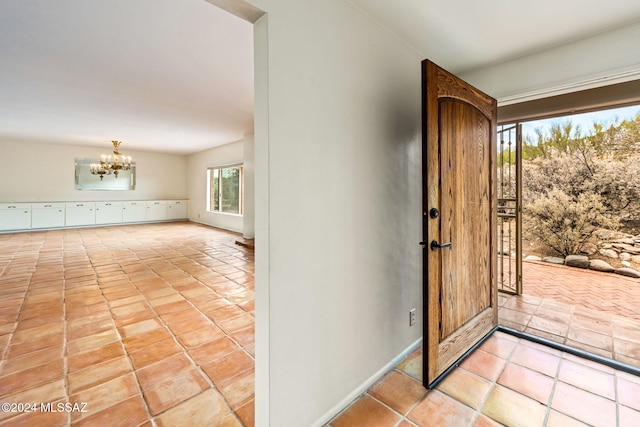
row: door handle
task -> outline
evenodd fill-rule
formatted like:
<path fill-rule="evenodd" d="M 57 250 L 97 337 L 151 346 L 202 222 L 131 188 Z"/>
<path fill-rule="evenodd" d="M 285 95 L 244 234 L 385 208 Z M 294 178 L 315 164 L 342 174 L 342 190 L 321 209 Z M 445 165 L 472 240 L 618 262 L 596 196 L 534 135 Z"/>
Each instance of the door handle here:
<path fill-rule="evenodd" d="M 440 244 L 435 240 L 432 240 L 430 244 L 430 246 L 431 250 L 435 250 L 434 251 L 441 248 L 448 248 L 452 247 L 452 242 L 451 242 Z"/>

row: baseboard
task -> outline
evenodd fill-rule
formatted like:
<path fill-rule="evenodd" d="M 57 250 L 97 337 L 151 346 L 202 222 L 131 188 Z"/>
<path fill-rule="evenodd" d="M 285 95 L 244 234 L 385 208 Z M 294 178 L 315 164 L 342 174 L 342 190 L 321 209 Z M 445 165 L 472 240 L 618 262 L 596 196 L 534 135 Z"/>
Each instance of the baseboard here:
<path fill-rule="evenodd" d="M 312 424 L 312 427 L 322 427 L 352 403 L 356 398 L 364 393 L 373 385 L 389 372 L 417 348 L 422 344 L 423 338 L 421 337 L 400 353 L 368 379 L 350 393 L 329 411 Z"/>

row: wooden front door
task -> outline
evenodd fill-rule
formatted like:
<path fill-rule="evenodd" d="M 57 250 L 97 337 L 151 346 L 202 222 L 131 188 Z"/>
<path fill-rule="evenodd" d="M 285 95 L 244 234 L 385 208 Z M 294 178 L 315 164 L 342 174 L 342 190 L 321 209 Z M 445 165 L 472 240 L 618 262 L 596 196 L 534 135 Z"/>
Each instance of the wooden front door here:
<path fill-rule="evenodd" d="M 422 66 L 423 94 L 423 207 L 424 273 L 423 277 L 424 307 L 424 385 L 430 388 L 466 353 L 497 326 L 496 247 L 496 183 L 495 179 L 497 107 L 495 100 L 429 61 L 423 61 Z"/>

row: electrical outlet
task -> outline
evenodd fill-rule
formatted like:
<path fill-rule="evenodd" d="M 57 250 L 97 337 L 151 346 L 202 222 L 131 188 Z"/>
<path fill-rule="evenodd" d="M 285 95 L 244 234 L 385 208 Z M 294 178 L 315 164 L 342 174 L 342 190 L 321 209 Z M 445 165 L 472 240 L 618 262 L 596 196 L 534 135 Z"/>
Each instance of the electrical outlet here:
<path fill-rule="evenodd" d="M 411 326 L 415 325 L 416 321 L 416 309 L 414 308 L 410 310 L 409 325 Z"/>

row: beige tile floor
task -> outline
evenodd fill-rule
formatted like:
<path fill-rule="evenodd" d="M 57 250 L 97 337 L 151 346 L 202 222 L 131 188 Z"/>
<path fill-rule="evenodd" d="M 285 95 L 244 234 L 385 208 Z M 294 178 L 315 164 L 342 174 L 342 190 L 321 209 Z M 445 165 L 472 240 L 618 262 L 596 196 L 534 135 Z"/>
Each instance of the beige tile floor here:
<path fill-rule="evenodd" d="M 445 426 L 456 427 L 468 426 L 575 427 L 581 426 L 626 427 L 640 426 L 640 378 L 566 353 L 497 331 L 431 391 L 422 388 L 422 348 L 415 351 L 326 425 L 332 427 L 360 426 L 377 427 Z"/>
<path fill-rule="evenodd" d="M 253 251 L 234 244 L 237 235 L 191 223 L 173 223 L 6 234 L 0 236 L 0 402 L 70 403 L 72 412 L 0 412 L 0 425 L 75 426 L 175 426 L 254 426 L 253 398 L 254 308 Z M 639 378 L 498 332 L 433 391 L 427 393 L 420 383 L 422 352 L 417 350 L 330 423 L 334 426 L 497 425 L 539 425 L 543 406 L 546 426 L 596 425 L 639 426 L 640 384 Z M 549 297 L 500 297 L 501 322 L 520 330 L 552 333 L 567 312 L 577 323 L 566 327 L 567 335 L 557 334 L 565 344 L 581 343 L 598 349 L 597 342 L 610 343 L 611 355 L 628 363 L 640 358 L 638 328 L 619 319 L 608 327 L 600 316 L 575 306 L 567 307 Z M 586 405 L 599 410 L 581 410 Z"/>
<path fill-rule="evenodd" d="M 36 408 L 12 406 L 0 413 L 0 426 L 62 426 L 173 426 L 184 425 L 254 426 L 254 272 L 253 251 L 234 244 L 236 235 L 192 223 L 157 224 L 6 234 L 0 236 L 0 402 L 5 403 L 36 403 Z M 70 412 L 43 412 L 40 403 L 69 404 Z"/>

